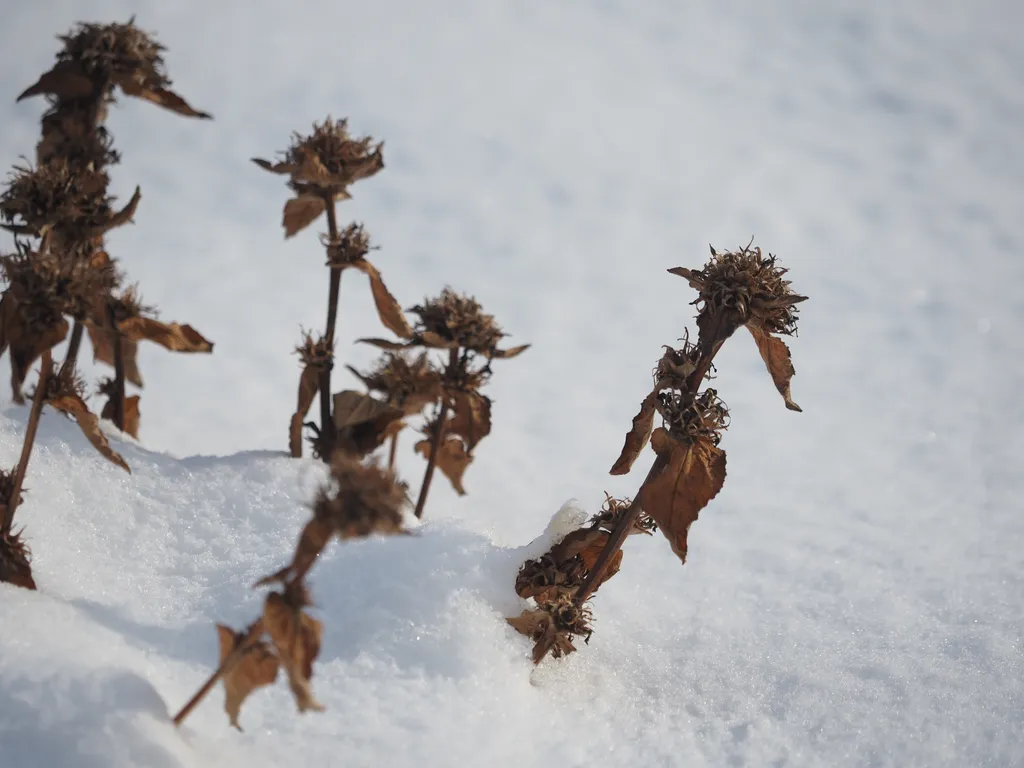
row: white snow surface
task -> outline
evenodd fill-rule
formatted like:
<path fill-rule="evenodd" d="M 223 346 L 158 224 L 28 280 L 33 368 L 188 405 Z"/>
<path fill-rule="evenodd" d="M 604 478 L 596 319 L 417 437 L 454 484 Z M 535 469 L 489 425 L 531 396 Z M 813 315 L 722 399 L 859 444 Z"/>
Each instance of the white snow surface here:
<path fill-rule="evenodd" d="M 612 766 L 1024 766 L 1024 524 L 1020 512 L 1024 442 L 1024 239 L 1019 231 L 1024 192 L 1022 5 L 1011 0 L 588 2 L 139 2 L 11 3 L 0 26 L 0 92 L 8 99 L 0 150 L 5 166 L 33 153 L 42 101 L 12 102 L 53 61 L 57 35 L 77 20 L 136 20 L 164 41 L 174 87 L 215 121 L 187 121 L 138 101 L 119 104 L 108 122 L 125 160 L 112 173 L 121 200 L 143 188 L 135 224 L 109 237 L 109 247 L 166 319 L 192 323 L 217 343 L 212 357 L 143 350 L 142 445 L 116 440 L 134 474 L 107 465 L 64 418 L 45 414 L 18 518 L 33 549 L 38 594 L 0 585 L 0 766 L 18 767 L 603 765 Z M 494 431 L 479 447 L 461 499 L 439 480 L 417 535 L 334 545 L 313 572 L 312 587 L 326 635 L 313 686 L 327 712 L 297 716 L 284 683 L 255 694 L 242 709 L 243 734 L 229 728 L 218 689 L 177 732 L 169 719 L 215 666 L 217 621 L 241 627 L 258 613 L 261 594 L 250 585 L 289 558 L 321 468 L 282 456 L 299 368 L 291 355 L 300 328 L 322 325 L 327 282 L 315 227 L 285 243 L 279 227 L 285 184 L 252 165 L 328 112 L 385 141 L 386 171 L 356 186 L 338 215 L 364 222 L 381 249 L 372 256 L 404 307 L 450 284 L 475 296 L 529 352 L 494 367 Z M 716 386 L 732 410 L 726 486 L 691 529 L 689 562 L 681 568 L 661 536 L 628 542 L 622 571 L 594 599 L 595 635 L 575 656 L 532 668 L 528 642 L 503 622 L 522 607 L 512 588 L 515 571 L 567 498 L 561 519 L 596 512 L 605 493 L 632 495 L 648 459 L 626 478 L 607 476 L 658 357 L 692 322 L 692 290 L 664 269 L 703 264 L 709 244 L 735 248 L 752 236 L 790 267 L 794 288 L 807 296 L 793 348 L 800 415 L 785 411 L 749 339 L 737 334 L 720 354 Z M 364 366 L 374 355 L 351 340 L 380 334 L 364 278 L 343 280 L 339 357 Z M 8 405 L 0 414 L 0 464 L 15 463 L 28 410 Z M 415 489 L 423 467 L 405 439 L 400 465 Z"/>

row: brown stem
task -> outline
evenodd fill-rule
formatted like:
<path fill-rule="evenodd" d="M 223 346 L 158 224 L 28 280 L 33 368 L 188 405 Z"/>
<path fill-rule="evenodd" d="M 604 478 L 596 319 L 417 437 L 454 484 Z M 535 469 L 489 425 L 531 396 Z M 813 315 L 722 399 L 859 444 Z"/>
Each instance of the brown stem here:
<path fill-rule="evenodd" d="M 651 466 L 648 474 L 626 512 L 617 523 L 610 534 L 607 542 L 590 572 L 578 589 L 574 600 L 579 607 L 589 598 L 601 583 L 613 556 L 621 549 L 633 526 L 642 511 L 641 492 L 645 485 L 665 469 L 666 459 L 660 454 Z M 725 340 L 719 340 L 712 344 L 709 353 L 702 355 L 686 383 L 687 390 L 694 395 L 698 392 L 701 383 L 709 371 L 715 357 Z M 714 333 L 719 332 L 717 326 Z M 718 326 L 722 321 L 720 316 Z"/>
<path fill-rule="evenodd" d="M 418 519 L 422 518 L 427 497 L 436 465 L 437 458 L 444 435 L 449 407 L 448 397 L 445 393 L 442 397 L 442 404 L 433 439 L 423 482 L 415 510 L 415 515 Z M 458 348 L 450 350 L 449 363 L 445 375 L 450 377 L 458 364 Z"/>
<path fill-rule="evenodd" d="M 320 391 L 321 429 L 320 435 L 323 447 L 322 460 L 330 461 L 335 439 L 335 430 L 332 417 L 331 388 L 331 375 L 333 364 L 333 357 L 329 357 L 321 372 Z M 340 291 L 340 283 L 343 270 L 331 267 L 326 331 L 325 340 L 327 348 L 333 352 Z M 329 246 L 338 240 L 338 230 L 334 198 L 326 195 L 324 201 L 327 215 L 329 235 Z"/>
<path fill-rule="evenodd" d="M 175 726 L 180 726 L 190 713 L 208 694 L 220 679 L 231 671 L 241 660 L 245 654 L 259 639 L 263 632 L 262 620 L 259 620 L 249 627 L 246 637 L 226 656 L 219 666 L 175 716 L 173 722 Z"/>
<path fill-rule="evenodd" d="M 125 373 L 123 349 L 120 332 L 116 318 L 114 306 L 110 304 L 107 308 L 108 320 L 111 326 L 113 352 L 115 373 L 113 390 L 111 396 L 114 404 L 113 421 L 116 427 L 123 432 L 125 425 Z"/>
<path fill-rule="evenodd" d="M 393 472 L 396 459 L 397 451 L 397 445 L 398 433 L 396 432 L 391 438 L 389 450 L 388 465 L 388 470 Z"/>
<path fill-rule="evenodd" d="M 72 330 L 64 361 L 58 374 L 62 379 L 65 375 L 69 375 L 75 368 L 83 336 L 84 325 L 80 320 L 75 320 Z"/>
<path fill-rule="evenodd" d="M 21 492 L 30 456 L 34 443 L 44 403 L 50 376 L 52 372 L 52 352 L 48 349 L 43 352 L 40 372 L 36 387 L 20 458 L 12 482 L 11 492 L 5 507 L 2 531 L 5 535 L 10 532 L 15 512 L 20 500 Z"/>

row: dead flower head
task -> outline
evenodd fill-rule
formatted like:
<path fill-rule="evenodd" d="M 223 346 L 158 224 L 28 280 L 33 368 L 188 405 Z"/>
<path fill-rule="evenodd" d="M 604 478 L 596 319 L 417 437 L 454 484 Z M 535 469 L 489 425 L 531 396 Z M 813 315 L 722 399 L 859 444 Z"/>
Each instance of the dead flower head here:
<path fill-rule="evenodd" d="M 339 233 L 337 240 L 331 241 L 329 236 L 324 236 L 323 241 L 327 250 L 328 260 L 328 266 L 335 268 L 344 268 L 364 260 L 371 249 L 369 234 L 365 232 L 363 225 L 353 223 Z"/>
<path fill-rule="evenodd" d="M 20 95 L 18 100 L 40 94 L 48 94 L 63 102 L 99 99 L 104 102 L 112 100 L 114 87 L 119 87 L 124 94 L 151 102 L 184 116 L 210 118 L 209 114 L 195 110 L 170 89 L 171 81 L 166 73 L 162 54 L 165 49 L 150 35 L 135 26 L 134 17 L 125 24 L 114 23 L 106 24 L 85 23 L 77 25 L 69 34 L 59 36 L 64 48 L 57 54 L 57 64 L 34 84 Z"/>
<path fill-rule="evenodd" d="M 329 117 L 322 123 L 314 123 L 312 133 L 308 135 L 294 133 L 292 143 L 284 153 L 283 161 L 276 163 L 257 158 L 251 158 L 260 167 L 273 173 L 290 176 L 289 186 L 297 195 L 287 202 L 284 209 L 283 224 L 289 238 L 315 221 L 334 201 L 351 197 L 347 191 L 349 185 L 375 174 L 383 168 L 382 142 L 374 143 L 371 137 L 354 138 L 350 135 L 346 119 L 336 121 Z"/>
<path fill-rule="evenodd" d="M 374 534 L 393 534 L 403 531 L 402 510 L 406 501 L 406 494 L 393 473 L 373 463 L 364 464 L 336 453 L 332 460 L 329 484 L 319 491 L 313 505 L 314 517 L 329 521 L 333 530 L 340 539 L 368 536 Z"/>
<path fill-rule="evenodd" d="M 441 393 L 440 375 L 424 351 L 414 358 L 400 352 L 384 352 L 374 369 L 364 374 L 351 367 L 347 366 L 352 373 L 363 382 L 370 391 L 381 393 L 389 404 L 402 409 L 407 416 L 418 413 L 429 404 L 437 401 Z"/>
<path fill-rule="evenodd" d="M 670 436 L 680 442 L 687 444 L 700 440 L 709 442 L 714 445 L 718 445 L 721 439 L 721 432 L 728 428 L 729 416 L 727 408 L 714 389 L 708 388 L 696 396 L 669 390 L 658 393 L 657 409 L 662 416 Z"/>
<path fill-rule="evenodd" d="M 537 665 L 549 652 L 556 659 L 576 651 L 573 639 L 578 636 L 583 636 L 587 642 L 593 632 L 590 623 L 592 617 L 588 606 L 577 606 L 570 595 L 566 593 L 561 593 L 552 600 L 538 601 L 538 608 L 534 610 L 525 610 L 519 617 L 506 620 L 514 628 L 534 641 L 533 661 Z"/>

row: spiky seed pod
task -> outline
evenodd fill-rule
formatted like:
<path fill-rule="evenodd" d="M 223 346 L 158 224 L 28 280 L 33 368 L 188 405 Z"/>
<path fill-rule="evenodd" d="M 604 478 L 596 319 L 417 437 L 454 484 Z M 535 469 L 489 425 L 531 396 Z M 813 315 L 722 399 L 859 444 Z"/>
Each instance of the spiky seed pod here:
<path fill-rule="evenodd" d="M 412 360 L 405 354 L 386 351 L 381 357 L 376 367 L 364 375 L 348 365 L 349 370 L 366 385 L 369 390 L 381 393 L 389 404 L 399 407 L 411 414 L 419 411 L 426 405 L 437 400 L 440 395 L 441 385 L 440 373 L 433 365 L 425 351 Z"/>
<path fill-rule="evenodd" d="M 328 258 L 327 265 L 333 267 L 343 267 L 364 259 L 371 249 L 369 234 L 365 232 L 363 225 L 352 223 L 339 234 L 337 240 L 331 241 L 329 235 L 323 235 L 322 241 L 326 248 Z"/>
<path fill-rule="evenodd" d="M 293 142 L 285 154 L 285 162 L 307 171 L 294 177 L 296 181 L 345 187 L 359 180 L 373 175 L 383 169 L 382 142 L 375 144 L 371 137 L 353 138 L 349 132 L 347 119 L 333 120 L 329 115 L 323 123 L 313 123 L 313 132 L 306 137 L 298 133 L 293 134 Z"/>
<path fill-rule="evenodd" d="M 301 343 L 295 348 L 295 352 L 300 358 L 301 363 L 304 368 L 309 367 L 320 368 L 328 364 L 333 359 L 333 352 L 330 348 L 326 339 L 321 336 L 314 337 L 310 332 L 303 331 L 303 338 Z"/>
<path fill-rule="evenodd" d="M 329 485 L 320 489 L 313 505 L 314 517 L 329 522 L 334 532 L 342 539 L 368 536 L 374 534 L 393 534 L 403 531 L 402 509 L 407 500 L 405 490 L 396 480 L 394 473 L 380 467 L 375 463 L 362 464 L 337 452 L 331 461 Z"/>
<path fill-rule="evenodd" d="M 47 263 L 34 252 L 24 249 L 18 253 L 0 257 L 0 272 L 8 284 L 6 295 L 14 302 L 21 327 L 33 335 L 42 336 L 63 322 L 64 301 L 57 291 L 57 286 L 54 276 Z"/>
<path fill-rule="evenodd" d="M 112 216 L 111 202 L 113 198 L 106 194 L 109 178 L 105 171 L 94 169 L 75 169 L 64 160 L 55 160 L 39 167 L 16 166 L 10 175 L 4 192 L 0 199 L 0 214 L 7 223 L 18 222 L 38 233 L 50 227 L 60 227 L 63 231 L 85 230 L 89 231 L 100 230 Z"/>
<path fill-rule="evenodd" d="M 73 63 L 95 83 L 111 85 L 130 78 L 146 88 L 165 88 L 172 84 L 165 72 L 165 65 L 161 53 L 166 49 L 148 34 L 135 26 L 132 20 L 125 24 L 113 23 L 107 24 L 81 23 L 70 34 L 58 36 L 64 47 L 57 55 L 58 62 Z"/>
<path fill-rule="evenodd" d="M 473 297 L 459 294 L 446 287 L 437 298 L 425 300 L 423 304 L 412 307 L 409 311 L 418 316 L 417 331 L 419 335 L 429 334 L 444 341 L 475 352 L 486 353 L 494 350 L 505 335 L 492 315 L 484 313 L 481 306 Z"/>
<path fill-rule="evenodd" d="M 666 390 L 659 393 L 657 399 L 657 408 L 664 420 L 670 436 L 681 443 L 690 444 L 699 440 L 705 440 L 717 446 L 721 439 L 721 432 L 727 429 L 729 416 L 727 408 L 714 389 L 708 388 L 696 396 L 692 396 L 688 393 Z"/>

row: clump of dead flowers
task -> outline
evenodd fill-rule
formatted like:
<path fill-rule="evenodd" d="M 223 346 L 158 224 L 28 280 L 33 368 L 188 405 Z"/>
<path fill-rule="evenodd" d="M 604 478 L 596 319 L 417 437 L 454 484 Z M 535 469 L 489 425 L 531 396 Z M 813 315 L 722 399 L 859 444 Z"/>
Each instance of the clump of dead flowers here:
<path fill-rule="evenodd" d="M 355 269 L 367 275 L 380 320 L 390 331 L 405 336 L 411 331 L 398 303 L 387 289 L 376 267 L 366 258 L 371 249 L 369 236 L 362 226 L 354 223 L 342 230 L 338 227 L 335 203 L 352 197 L 347 189 L 357 181 L 373 176 L 384 168 L 382 143 L 376 143 L 369 137 L 352 137 L 346 120 L 334 120 L 329 117 L 322 123 L 314 123 L 310 135 L 295 133 L 291 144 L 277 164 L 254 157 L 252 161 L 267 171 L 288 176 L 288 187 L 295 195 L 285 203 L 282 220 L 286 238 L 293 236 L 310 225 L 325 212 L 329 231 L 321 239 L 326 251 L 326 264 L 330 271 L 327 316 L 324 334 L 316 338 L 305 333 L 299 352 L 303 365 L 295 413 L 292 417 L 289 434 L 291 456 L 301 457 L 301 429 L 306 414 L 318 392 L 320 396 L 320 425 L 312 425 L 314 454 L 328 462 L 340 439 L 337 432 L 345 430 L 346 413 L 332 412 L 331 376 L 334 362 L 334 344 L 342 273 L 348 269 Z"/>
<path fill-rule="evenodd" d="M 114 376 L 101 388 L 109 399 L 101 414 L 122 430 L 138 436 L 138 397 L 125 399 L 125 380 L 143 386 L 134 358 L 137 341 L 148 340 L 177 351 L 210 352 L 213 345 L 191 327 L 157 321 L 152 310 L 143 306 L 134 287 L 124 287 L 124 274 L 103 247 L 105 233 L 132 221 L 142 195 L 137 187 L 128 204 L 118 210 L 109 192 L 109 167 L 120 161 L 103 123 L 117 93 L 150 101 L 184 116 L 204 117 L 170 89 L 159 44 L 130 21 L 126 24 L 80 24 L 63 37 L 56 65 L 17 98 L 45 95 L 49 106 L 42 118 L 42 137 L 37 146 L 36 164 L 16 165 L 0 195 L 0 226 L 16 234 L 15 253 L 0 257 L 0 269 L 7 286 L 0 301 L 0 354 L 10 349 L 12 368 L 12 397 L 17 404 L 25 401 L 20 390 L 34 361 L 42 359 L 20 460 L 7 485 L 0 484 L 0 503 L 5 513 L 0 535 L 0 561 L 23 562 L 27 576 L 17 583 L 31 584 L 26 550 L 11 529 L 14 512 L 22 498 L 22 484 L 43 407 L 49 405 L 73 419 L 103 456 L 128 471 L 123 458 L 112 449 L 85 401 L 84 384 L 75 372 L 83 331 L 88 330 L 97 359 L 114 367 Z M 55 370 L 51 349 L 69 337 L 67 353 L 59 370 Z M 1 567 L 0 581 L 9 569 Z"/>
<path fill-rule="evenodd" d="M 600 585 L 620 569 L 623 543 L 631 533 L 659 528 L 681 561 L 686 562 L 688 530 L 703 508 L 720 492 L 726 478 L 726 456 L 719 444 L 730 414 L 714 388 L 700 388 L 712 375 L 712 362 L 722 345 L 738 328 L 747 327 L 787 408 L 800 411 L 790 396 L 790 384 L 794 371 L 788 347 L 778 336 L 796 333 L 797 304 L 807 299 L 793 292 L 775 258 L 749 246 L 723 254 L 711 248 L 711 258 L 700 271 L 678 267 L 668 271 L 685 278 L 697 292 L 699 338 L 695 345 L 685 336 L 679 348 L 666 347 L 654 373 L 654 388 L 644 399 L 610 474 L 626 474 L 649 442 L 657 456 L 635 499 L 630 503 L 609 501 L 603 523 L 572 532 L 540 560 L 527 562 L 520 571 L 515 588 L 521 596 L 535 598 L 537 607 L 508 622 L 535 642 L 533 660 L 537 664 L 550 652 L 555 658 L 575 650 L 571 642 L 575 634 L 589 636 L 587 601 Z M 660 416 L 662 425 L 655 429 L 654 422 Z"/>
<path fill-rule="evenodd" d="M 278 586 L 266 596 L 262 615 L 240 633 L 218 623 L 221 662 L 218 668 L 175 717 L 174 724 L 179 725 L 221 679 L 225 689 L 225 709 L 233 726 L 242 730 L 238 720 L 242 703 L 253 691 L 276 681 L 280 667 L 284 669 L 299 712 L 324 710 L 311 691 L 313 664 L 320 651 L 323 624 L 306 612 L 312 603 L 306 579 L 316 560 L 333 538 L 345 540 L 379 534 L 388 535 L 404 533 L 402 512 L 407 500 L 405 485 L 397 481 L 393 472 L 374 463 L 362 463 L 337 451 L 330 465 L 330 479 L 319 491 L 312 505 L 312 517 L 302 530 L 291 563 L 256 583 L 255 587 Z"/>
<path fill-rule="evenodd" d="M 425 438 L 416 444 L 415 450 L 426 458 L 428 463 L 415 510 L 416 518 L 422 517 L 435 467 L 440 468 L 459 495 L 465 495 L 461 477 L 472 461 L 474 448 L 491 432 L 491 400 L 479 390 L 490 380 L 492 360 L 514 358 L 531 346 L 524 345 L 502 350 L 497 346 L 506 335 L 492 316 L 484 313 L 479 303 L 473 298 L 445 288 L 441 295 L 409 309 L 419 319 L 414 327 L 401 336 L 406 340 L 399 342 L 382 339 L 365 339 L 359 340 L 390 351 L 401 352 L 416 348 L 448 351 L 446 364 L 437 367 L 439 378 L 437 389 L 424 393 L 435 395 L 436 412 L 423 429 Z"/>

